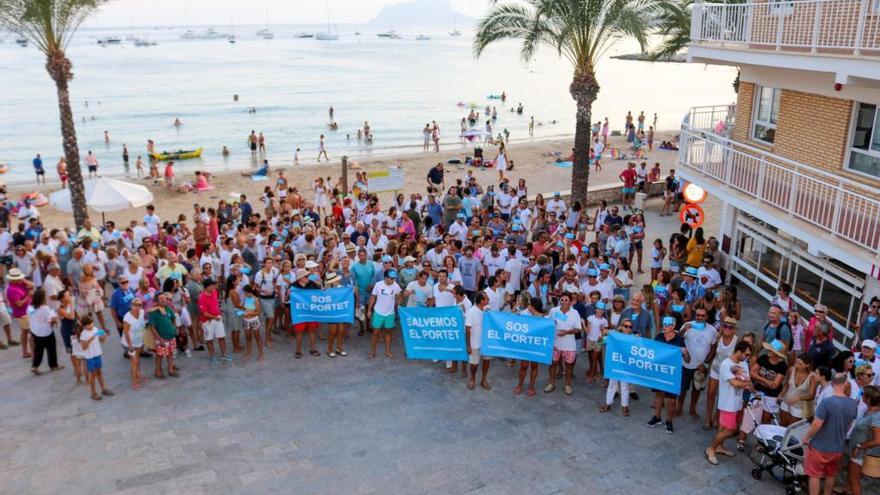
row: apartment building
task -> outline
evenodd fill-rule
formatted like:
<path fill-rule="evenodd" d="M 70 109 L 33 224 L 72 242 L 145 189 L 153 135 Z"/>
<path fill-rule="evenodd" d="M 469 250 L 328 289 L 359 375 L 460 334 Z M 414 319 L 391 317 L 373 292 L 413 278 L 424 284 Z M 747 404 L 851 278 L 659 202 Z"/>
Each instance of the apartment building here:
<path fill-rule="evenodd" d="M 723 211 L 706 213 L 720 216 L 722 245 L 729 278 L 770 299 L 781 282 L 790 283 L 801 314 L 809 315 L 817 302 L 828 306 L 838 345 L 848 346 L 865 304 L 880 293 L 880 85 L 880 0 L 808 0 L 788 1 L 760 0 L 737 4 L 694 4 L 688 62 L 737 66 L 740 70 L 737 102 L 691 109 L 681 128 L 678 174 L 723 200 Z"/>

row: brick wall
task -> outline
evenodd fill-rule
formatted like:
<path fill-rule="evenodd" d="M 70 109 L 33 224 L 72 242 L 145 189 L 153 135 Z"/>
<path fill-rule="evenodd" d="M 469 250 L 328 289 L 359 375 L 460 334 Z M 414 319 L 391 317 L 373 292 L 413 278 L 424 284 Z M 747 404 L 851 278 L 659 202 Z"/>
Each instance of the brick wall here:
<path fill-rule="evenodd" d="M 751 139 L 752 117 L 756 86 L 754 83 L 740 82 L 736 114 L 736 126 L 732 134 L 733 139 L 784 157 L 799 162 L 839 173 L 845 169 L 843 165 L 847 149 L 852 115 L 852 101 L 789 90 L 782 91 L 774 146 L 770 146 Z"/>
<path fill-rule="evenodd" d="M 837 172 L 841 171 L 847 147 L 848 135 L 852 114 L 852 101 L 787 90 L 782 90 L 776 136 L 773 152 L 786 158 L 820 168 Z"/>

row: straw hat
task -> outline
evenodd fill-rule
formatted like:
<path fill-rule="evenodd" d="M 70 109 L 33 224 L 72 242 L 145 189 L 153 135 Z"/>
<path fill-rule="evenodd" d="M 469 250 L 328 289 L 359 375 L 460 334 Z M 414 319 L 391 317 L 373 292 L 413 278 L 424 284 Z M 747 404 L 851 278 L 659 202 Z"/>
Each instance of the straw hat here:
<path fill-rule="evenodd" d="M 329 286 L 337 284 L 341 282 L 342 278 L 341 276 L 334 272 L 328 272 L 325 278 L 325 284 Z"/>
<path fill-rule="evenodd" d="M 308 270 L 304 269 L 297 269 L 295 273 L 296 279 L 297 280 L 308 277 L 309 273 Z"/>
<path fill-rule="evenodd" d="M 21 271 L 17 268 L 14 268 L 10 269 L 7 276 L 7 280 L 12 281 L 24 280 L 26 278 L 25 277 Z"/>
<path fill-rule="evenodd" d="M 786 351 L 786 345 L 781 341 L 777 339 L 770 342 L 763 342 L 762 345 L 763 348 L 775 354 L 781 358 L 786 359 L 787 357 L 785 353 Z"/>

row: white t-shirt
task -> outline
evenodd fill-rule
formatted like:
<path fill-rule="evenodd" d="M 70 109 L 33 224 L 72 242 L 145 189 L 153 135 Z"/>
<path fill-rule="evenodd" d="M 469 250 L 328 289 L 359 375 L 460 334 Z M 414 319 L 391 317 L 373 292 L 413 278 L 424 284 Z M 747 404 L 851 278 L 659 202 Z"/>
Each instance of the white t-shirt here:
<path fill-rule="evenodd" d="M 160 223 L 160 219 L 157 215 L 153 214 L 154 215 L 146 214 L 143 220 L 146 228 L 150 235 L 157 235 Z"/>
<path fill-rule="evenodd" d="M 53 330 L 51 323 L 52 318 L 55 317 L 55 313 L 48 305 L 44 305 L 39 308 L 31 312 L 28 316 L 30 324 L 30 332 L 37 337 L 47 337 L 52 334 Z"/>
<path fill-rule="evenodd" d="M 588 331 L 587 338 L 592 341 L 596 342 L 601 338 L 602 332 L 604 329 L 608 327 L 608 320 L 604 317 L 599 317 L 594 314 L 587 318 Z"/>
<path fill-rule="evenodd" d="M 433 290 L 433 294 L 435 301 L 435 307 L 446 307 L 455 305 L 455 299 L 452 291 L 453 287 L 452 283 L 447 283 L 445 291 L 440 289 L 440 283 L 434 285 Z"/>
<path fill-rule="evenodd" d="M 560 307 L 556 307 L 551 310 L 549 315 L 554 322 L 556 331 L 566 331 L 581 328 L 581 319 L 579 313 L 571 307 L 567 313 L 563 313 Z M 556 335 L 553 347 L 562 351 L 577 351 L 577 345 L 574 333 L 562 336 Z"/>
<path fill-rule="evenodd" d="M 732 371 L 732 367 L 739 366 L 745 369 L 748 365 L 745 363 L 734 363 L 729 357 L 721 363 L 719 371 L 719 389 L 718 410 L 727 412 L 736 413 L 742 410 L 743 406 L 742 391 L 734 387 L 730 384 L 730 380 L 736 378 L 736 374 Z"/>
<path fill-rule="evenodd" d="M 483 264 L 486 268 L 488 276 L 492 276 L 496 274 L 498 270 L 502 269 L 506 262 L 504 256 L 499 252 L 498 256 L 493 256 L 490 254 L 486 255 L 483 260 Z"/>
<path fill-rule="evenodd" d="M 131 312 L 126 313 L 122 321 L 129 324 L 130 328 L 131 340 L 134 342 L 128 342 L 125 338 L 125 334 L 123 334 L 123 343 L 127 346 L 139 347 L 143 345 L 144 331 L 145 327 L 144 312 L 142 311 L 136 319 Z"/>
<path fill-rule="evenodd" d="M 412 281 L 406 286 L 406 291 L 411 292 L 407 302 L 407 307 L 425 307 L 429 299 L 433 297 L 433 292 L 432 287 L 428 284 L 420 285 L 418 281 Z"/>
<path fill-rule="evenodd" d="M 479 350 L 481 346 L 483 319 L 484 315 L 484 311 L 473 305 L 466 313 L 465 318 L 465 325 L 470 328 L 470 347 L 475 350 Z"/>
<path fill-rule="evenodd" d="M 504 300 L 505 290 L 499 287 L 499 288 L 494 290 L 490 288 L 486 288 L 484 291 L 488 298 L 488 309 L 494 311 L 500 311 L 504 304 Z"/>
<path fill-rule="evenodd" d="M 515 292 L 520 290 L 523 270 L 524 266 L 521 260 L 517 258 L 511 258 L 504 264 L 504 270 L 511 274 L 505 287 L 505 291 L 509 294 L 514 294 Z"/>
<path fill-rule="evenodd" d="M 372 292 L 372 295 L 376 297 L 376 301 L 374 306 L 374 310 L 378 315 L 386 316 L 394 314 L 396 296 L 402 292 L 400 286 L 394 281 L 390 286 L 383 281 L 374 285 Z"/>
<path fill-rule="evenodd" d="M 698 279 L 703 287 L 706 288 L 718 286 L 722 283 L 720 275 L 717 269 L 713 268 L 708 269 L 702 266 L 698 270 Z M 707 281 L 703 284 L 703 277 L 707 277 Z"/>
<path fill-rule="evenodd" d="M 565 214 L 567 208 L 565 202 L 561 199 L 552 199 L 547 202 L 547 212 L 557 212 L 557 218 L 561 218 L 561 216 Z"/>
<path fill-rule="evenodd" d="M 101 338 L 97 337 L 92 340 L 87 348 L 83 350 L 82 355 L 83 358 L 88 359 L 102 355 L 102 349 L 100 339 Z M 97 334 L 98 330 L 95 326 L 90 330 L 83 330 L 80 335 L 79 340 L 81 342 L 85 342 Z"/>
<path fill-rule="evenodd" d="M 707 323 L 704 329 L 698 330 L 693 327 L 691 322 L 691 326 L 684 335 L 685 346 L 690 356 L 690 361 L 683 361 L 683 367 L 689 369 L 696 369 L 700 364 L 704 363 L 717 339 L 718 333 L 714 326 Z"/>

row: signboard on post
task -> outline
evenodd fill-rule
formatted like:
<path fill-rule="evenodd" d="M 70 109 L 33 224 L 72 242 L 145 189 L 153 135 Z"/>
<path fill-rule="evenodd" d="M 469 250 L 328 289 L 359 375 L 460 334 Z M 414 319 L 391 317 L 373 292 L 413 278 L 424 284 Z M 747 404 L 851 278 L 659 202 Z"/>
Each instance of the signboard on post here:
<path fill-rule="evenodd" d="M 395 167 L 390 167 L 385 170 L 367 172 L 368 182 L 368 189 L 370 193 L 376 193 L 388 191 L 398 191 L 404 189 L 404 172 L 401 168 Z"/>
<path fill-rule="evenodd" d="M 705 220 L 705 213 L 701 206 L 694 204 L 686 203 L 688 204 L 683 205 L 680 211 L 680 221 L 688 225 L 693 229 L 701 227 Z"/>

